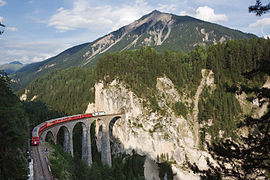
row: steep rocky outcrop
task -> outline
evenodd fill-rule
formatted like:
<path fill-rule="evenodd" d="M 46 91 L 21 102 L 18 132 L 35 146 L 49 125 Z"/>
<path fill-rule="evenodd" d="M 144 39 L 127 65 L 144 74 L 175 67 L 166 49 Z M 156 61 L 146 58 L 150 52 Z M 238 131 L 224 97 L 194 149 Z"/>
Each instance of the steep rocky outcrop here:
<path fill-rule="evenodd" d="M 184 95 L 179 95 L 171 80 L 166 77 L 161 77 L 157 79 L 157 88 L 159 92 L 156 96 L 159 105 L 167 113 L 154 112 L 145 104 L 145 100 L 136 96 L 133 92 L 126 88 L 124 84 L 116 80 L 107 85 L 101 82 L 95 85 L 95 103 L 88 106 L 87 112 L 100 111 L 104 111 L 107 113 L 112 113 L 119 112 L 124 108 L 126 116 L 124 119 L 120 119 L 114 124 L 113 131 L 113 137 L 118 140 L 119 144 L 118 148 L 114 151 L 130 152 L 134 149 L 137 153 L 147 155 L 147 157 L 157 162 L 157 161 L 161 162 L 166 159 L 173 162 L 173 168 L 177 179 L 198 179 L 198 177 L 189 170 L 187 166 L 187 162 L 194 163 L 201 169 L 207 169 L 207 163 L 206 159 L 212 160 L 210 155 L 205 151 L 201 151 L 198 146 L 199 126 L 197 118 L 198 110 L 198 103 L 202 89 L 206 86 L 214 88 L 213 71 L 202 70 L 202 76 L 201 83 L 197 90 L 195 97 L 189 98 Z M 170 104 L 180 101 L 183 102 L 190 108 L 192 104 L 196 104 L 193 109 L 186 117 L 176 115 L 170 105 Z"/>
<path fill-rule="evenodd" d="M 161 162 L 165 160 L 172 162 L 172 169 L 176 174 L 175 179 L 200 179 L 199 175 L 193 173 L 188 167 L 188 163 L 195 164 L 201 170 L 208 170 L 207 160 L 214 166 L 218 166 L 215 161 L 207 150 L 201 150 L 199 146 L 200 127 L 204 125 L 198 123 L 198 105 L 203 88 L 208 88 L 208 93 L 212 93 L 216 87 L 214 80 L 214 74 L 211 70 L 202 69 L 202 78 L 194 97 L 188 97 L 184 92 L 180 95 L 171 80 L 165 76 L 158 78 L 156 86 L 158 90 L 156 97 L 159 106 L 164 112 L 155 112 L 148 106 L 146 100 L 138 97 L 121 82 L 115 80 L 109 84 L 105 85 L 102 81 L 95 85 L 95 103 L 90 103 L 87 108 L 86 112 L 101 111 L 108 113 L 113 113 L 125 110 L 125 118 L 119 119 L 114 125 L 112 133 L 113 134 L 112 141 L 114 141 L 113 153 L 123 152 L 130 153 L 134 150 L 141 155 L 146 155 L 147 159 L 145 163 L 145 175 L 147 180 L 155 177 L 148 172 L 152 167 L 156 172 L 158 168 L 153 162 Z M 236 95 L 244 114 L 250 113 L 251 111 L 259 117 L 269 111 L 264 107 L 260 108 L 256 102 L 251 103 L 247 101 L 244 92 L 240 95 Z M 190 111 L 186 116 L 176 115 L 171 105 L 177 102 L 183 102 Z M 247 134 L 247 129 L 239 129 L 239 133 L 244 136 Z M 269 77 L 263 87 L 269 88 Z M 211 137 L 207 133 L 205 141 L 210 141 Z M 211 126 L 211 122 L 207 125 Z"/>

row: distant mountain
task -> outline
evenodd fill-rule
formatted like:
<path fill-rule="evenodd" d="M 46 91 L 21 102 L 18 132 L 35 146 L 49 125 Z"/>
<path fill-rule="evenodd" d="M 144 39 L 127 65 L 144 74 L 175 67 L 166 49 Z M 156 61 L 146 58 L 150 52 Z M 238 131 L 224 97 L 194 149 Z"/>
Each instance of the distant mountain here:
<path fill-rule="evenodd" d="M 17 61 L 12 61 L 14 62 L 11 62 L 7 64 L 0 65 L 0 70 L 4 70 L 7 74 L 11 74 L 17 71 L 23 67 L 24 66 L 21 62 Z"/>
<path fill-rule="evenodd" d="M 50 58 L 46 60 L 40 62 L 29 64 L 25 66 L 16 72 L 16 74 L 13 78 L 15 82 L 13 85 L 14 90 L 18 90 L 25 87 L 33 80 L 37 77 L 40 77 L 53 70 L 59 68 L 67 68 L 72 66 L 76 66 L 76 61 L 74 64 L 71 60 L 70 62 L 70 57 L 71 57 L 79 51 L 89 44 L 90 43 L 87 43 L 76 46 L 75 46 L 64 51 L 56 56 Z"/>
<path fill-rule="evenodd" d="M 35 78 L 43 75 L 57 68 L 65 68 L 73 66 L 87 67 L 95 65 L 98 60 L 98 57 L 106 52 L 113 52 L 127 50 L 137 49 L 143 46 L 150 46 L 160 51 L 165 49 L 179 51 L 187 52 L 198 46 L 208 46 L 219 42 L 223 42 L 234 39 L 245 39 L 256 38 L 256 35 L 244 33 L 240 31 L 231 29 L 215 24 L 197 19 L 187 16 L 177 16 L 172 14 L 164 13 L 155 10 L 130 24 L 123 27 L 100 38 L 92 42 L 70 48 L 56 56 L 41 62 L 28 65 L 21 69 L 14 78 L 15 81 L 19 83 L 22 88 L 24 87 Z"/>
<path fill-rule="evenodd" d="M 18 61 L 14 61 L 9 63 L 10 64 L 21 64 L 22 66 L 22 63 Z"/>

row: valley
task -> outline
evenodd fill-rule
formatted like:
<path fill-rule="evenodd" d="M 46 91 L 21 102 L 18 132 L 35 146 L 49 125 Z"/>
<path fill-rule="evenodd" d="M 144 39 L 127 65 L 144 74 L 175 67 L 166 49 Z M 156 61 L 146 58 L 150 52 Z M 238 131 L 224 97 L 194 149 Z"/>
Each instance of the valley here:
<path fill-rule="evenodd" d="M 48 156 L 54 179 L 148 179 L 192 179 L 270 179 L 270 155 L 269 151 L 270 121 L 270 40 L 212 23 L 188 16 L 180 16 L 155 10 L 137 20 L 93 41 L 71 47 L 53 57 L 34 63 L 16 66 L 9 75 L 2 71 L 0 77 L 1 94 L 0 105 L 1 118 L 8 119 L 1 124 L 1 132 L 6 138 L 1 139 L 1 152 L 7 157 L 0 159 L 2 164 L 10 158 L 14 162 L 18 161 L 19 169 L 9 178 L 14 179 L 20 176 L 26 179 L 27 170 L 24 166 L 28 157 L 27 137 L 38 124 L 53 119 L 60 122 L 51 133 L 51 137 L 44 135 L 43 140 L 49 150 Z M 84 126 L 87 120 L 77 119 L 70 125 L 60 121 L 62 117 L 70 118 L 74 116 L 90 115 L 95 112 L 105 113 Z M 6 179 L 12 169 L 16 169 L 13 162 L 0 169 L 0 178 Z M 104 120 L 105 116 L 121 112 L 121 117 Z M 49 130 L 41 130 L 45 135 Z M 104 143 L 106 134 L 106 146 Z"/>

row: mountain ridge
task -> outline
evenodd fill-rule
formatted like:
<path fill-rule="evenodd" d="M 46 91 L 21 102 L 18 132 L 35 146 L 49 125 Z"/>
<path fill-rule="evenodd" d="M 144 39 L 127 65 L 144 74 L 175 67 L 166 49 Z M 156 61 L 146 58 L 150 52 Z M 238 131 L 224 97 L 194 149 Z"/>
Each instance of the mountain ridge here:
<path fill-rule="evenodd" d="M 34 64 L 27 65 L 18 72 L 14 78 L 15 82 L 19 83 L 19 88 L 23 88 L 37 77 L 40 77 L 56 68 L 67 68 L 72 66 L 87 67 L 94 66 L 97 62 L 99 57 L 106 52 L 114 52 L 128 50 L 138 49 L 143 46 L 150 46 L 160 51 L 166 49 L 170 50 L 187 52 L 193 49 L 197 46 L 208 46 L 220 42 L 224 42 L 233 39 L 245 39 L 256 38 L 257 36 L 230 29 L 222 26 L 187 16 L 179 16 L 154 10 L 150 13 L 143 16 L 139 19 L 131 23 L 101 37 L 92 42 L 83 44 L 69 48 L 56 56 Z M 65 53 L 67 52 L 73 52 L 71 53 Z"/>
<path fill-rule="evenodd" d="M 21 62 L 17 61 L 13 61 L 13 62 L 8 63 L 10 64 L 23 64 Z"/>
<path fill-rule="evenodd" d="M 0 70 L 2 70 L 6 72 L 8 74 L 12 74 L 14 73 L 25 66 L 25 65 L 18 61 L 15 61 L 5 64 L 0 65 Z"/>

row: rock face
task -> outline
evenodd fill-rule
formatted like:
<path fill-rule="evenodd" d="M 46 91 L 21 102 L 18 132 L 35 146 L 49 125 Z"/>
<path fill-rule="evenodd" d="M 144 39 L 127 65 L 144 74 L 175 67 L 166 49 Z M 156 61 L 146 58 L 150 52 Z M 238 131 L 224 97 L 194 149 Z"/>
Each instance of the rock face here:
<path fill-rule="evenodd" d="M 157 11 L 153 11 L 153 12 L 141 19 L 137 20 L 130 24 L 121 28 L 117 31 L 111 33 L 98 40 L 91 45 L 88 50 L 84 55 L 84 57 L 87 57 L 87 62 L 97 55 L 106 52 L 122 40 L 128 42 L 125 46 L 121 47 L 122 50 L 126 49 L 130 49 L 132 47 L 136 47 L 137 43 L 140 42 L 139 46 L 140 45 L 148 46 L 153 45 L 161 45 L 169 36 L 171 32 L 171 27 L 174 22 L 171 14 L 162 13 Z M 143 35 L 150 36 L 147 38 L 143 39 Z"/>
<path fill-rule="evenodd" d="M 24 94 L 21 95 L 20 98 L 21 101 L 26 101 L 27 99 L 27 93 L 30 91 L 26 89 L 25 90 Z"/>
<path fill-rule="evenodd" d="M 137 153 L 142 154 L 153 160 L 162 162 L 164 160 L 168 160 L 174 162 L 173 169 L 177 174 L 175 179 L 200 179 L 187 168 L 187 162 L 194 163 L 201 169 L 208 169 L 206 159 L 209 158 L 213 162 L 210 156 L 207 152 L 199 150 L 198 145 L 198 136 L 199 126 L 197 122 L 198 107 L 198 103 L 201 91 L 206 86 L 214 87 L 213 80 L 213 72 L 211 71 L 202 70 L 202 80 L 194 98 L 189 98 L 184 95 L 180 96 L 175 88 L 171 80 L 166 77 L 161 77 L 157 79 L 157 87 L 159 91 L 156 98 L 160 107 L 166 111 L 165 115 L 158 112 L 154 112 L 148 107 L 143 104 L 145 100 L 136 96 L 133 92 L 126 88 L 124 84 L 116 80 L 105 86 L 102 82 L 95 84 L 95 104 L 89 104 L 86 112 L 100 111 L 104 111 L 107 113 L 116 113 L 124 109 L 126 115 L 124 119 L 120 119 L 114 124 L 113 131 L 114 138 L 118 140 L 121 146 L 115 151 L 120 151 L 129 153 L 134 149 Z M 187 115 L 187 118 L 176 115 L 169 105 L 179 101 L 183 102 L 190 106 L 193 102 L 195 105 L 193 111 Z"/>
<path fill-rule="evenodd" d="M 100 82 L 95 85 L 95 103 L 89 104 L 86 112 L 105 111 L 107 114 L 121 112 L 124 108 L 125 112 L 125 117 L 116 121 L 112 129 L 112 140 L 115 142 L 112 151 L 114 153 L 122 152 L 131 153 L 133 149 L 139 154 L 148 156 L 145 162 L 145 175 L 146 179 L 157 179 L 158 175 L 149 173 L 154 168 L 156 173 L 158 168 L 154 162 L 161 162 L 165 160 L 173 162 L 172 169 L 176 174 L 175 179 L 200 179 L 200 177 L 192 172 L 187 165 L 189 163 L 197 165 L 200 170 L 208 170 L 207 160 L 216 167 L 217 164 L 206 150 L 200 150 L 199 145 L 199 134 L 200 126 L 204 125 L 198 123 L 198 104 L 204 87 L 208 89 L 208 93 L 212 93 L 216 87 L 214 83 L 214 75 L 213 71 L 202 69 L 202 78 L 194 97 L 188 97 L 184 92 L 180 95 L 176 89 L 172 81 L 166 77 L 158 77 L 156 86 L 158 91 L 155 97 L 162 112 L 155 112 L 148 106 L 149 102 L 145 99 L 140 98 L 123 84 L 117 80 L 105 85 L 104 83 Z M 260 117 L 268 111 L 267 107 L 268 103 L 259 109 L 259 102 L 255 102 L 251 103 L 246 100 L 246 95 L 243 93 L 236 96 L 245 115 L 253 111 L 256 117 Z M 171 105 L 177 102 L 182 102 L 190 110 L 186 116 L 178 115 L 172 110 Z M 244 136 L 248 133 L 248 129 L 239 129 L 239 133 Z M 97 146 L 100 148 L 99 130 L 97 128 Z M 270 77 L 267 77 L 267 80 L 263 87 L 269 88 Z M 206 141 L 210 141 L 211 137 L 207 134 Z M 212 125 L 211 119 L 207 125 Z"/>
<path fill-rule="evenodd" d="M 152 160 L 146 157 L 144 167 L 144 177 L 148 180 L 157 180 L 161 179 L 159 177 L 159 168 L 157 164 Z"/>

